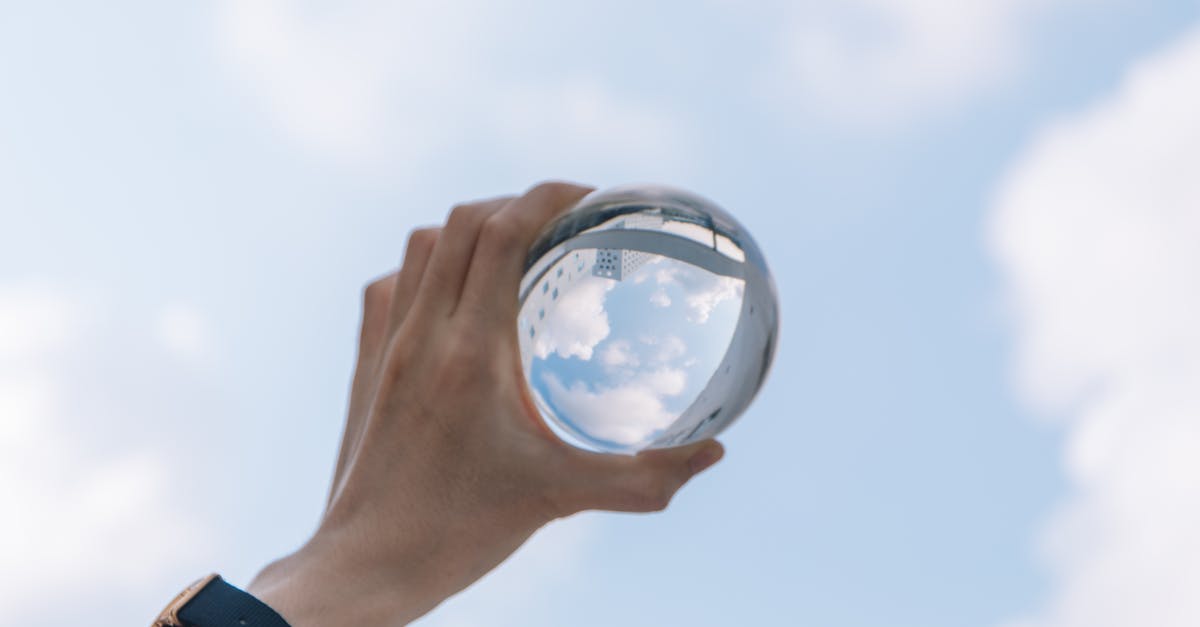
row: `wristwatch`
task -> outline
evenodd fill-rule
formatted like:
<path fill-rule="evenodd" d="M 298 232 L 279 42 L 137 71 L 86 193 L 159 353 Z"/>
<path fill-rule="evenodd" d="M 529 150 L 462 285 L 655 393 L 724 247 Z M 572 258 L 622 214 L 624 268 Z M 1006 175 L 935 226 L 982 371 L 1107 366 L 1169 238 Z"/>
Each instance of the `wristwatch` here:
<path fill-rule="evenodd" d="M 226 582 L 218 575 L 214 573 L 198 580 L 180 592 L 160 614 L 151 627 L 289 627 L 288 623 L 275 611 L 252 595 Z"/>

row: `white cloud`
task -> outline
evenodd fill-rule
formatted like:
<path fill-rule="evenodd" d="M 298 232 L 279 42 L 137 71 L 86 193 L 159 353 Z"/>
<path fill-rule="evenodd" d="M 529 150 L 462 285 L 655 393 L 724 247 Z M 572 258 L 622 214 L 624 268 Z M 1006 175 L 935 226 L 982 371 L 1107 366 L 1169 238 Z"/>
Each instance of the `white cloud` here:
<path fill-rule="evenodd" d="M 107 408 L 89 406 L 90 415 L 69 416 L 67 406 L 79 392 L 71 382 L 69 363 L 76 363 L 87 347 L 89 312 L 82 299 L 45 285 L 28 284 L 20 288 L 0 288 L 0 325 L 5 336 L 23 337 L 20 351 L 0 351 L 0 494 L 4 494 L 5 514 L 0 517 L 0 598 L 0 624 L 53 624 L 73 621 L 82 606 L 109 608 L 114 601 L 104 595 L 128 595 L 140 599 L 138 591 L 157 590 L 183 582 L 211 546 L 210 538 L 182 504 L 176 492 L 178 464 L 157 450 L 128 450 L 88 439 L 89 421 L 102 420 Z M 151 615 L 157 608 L 147 607 L 143 610 Z"/>
<path fill-rule="evenodd" d="M 638 356 L 634 353 L 631 343 L 627 340 L 616 340 L 608 343 L 602 351 L 600 356 L 602 364 L 608 368 L 632 368 L 637 367 L 640 363 Z"/>
<path fill-rule="evenodd" d="M 553 167 L 581 158 L 642 164 L 656 172 L 676 172 L 687 167 L 687 156 L 695 151 L 678 116 L 619 93 L 598 80 L 577 78 L 550 85 L 510 85 L 497 88 L 491 104 L 495 121 L 491 124 L 500 139 L 513 153 L 535 158 L 536 164 Z"/>
<path fill-rule="evenodd" d="M 662 337 L 654 336 L 645 336 L 641 338 L 642 343 L 655 347 L 656 349 L 652 357 L 652 361 L 659 364 L 665 364 L 673 361 L 685 355 L 687 351 L 687 344 L 683 339 L 675 335 L 667 335 Z"/>
<path fill-rule="evenodd" d="M 1083 114 L 1057 124 L 1035 141 L 1000 189 L 991 232 L 993 247 L 1007 278 L 1019 335 L 1017 376 L 1025 396 L 1039 409 L 1067 415 L 1065 467 L 1074 490 L 1047 527 L 1043 548 L 1056 579 L 1047 606 L 1019 624 L 1028 627 L 1180 627 L 1200 624 L 1200 469 L 1200 257 L 1200 81 L 1200 32 L 1193 32 L 1175 46 L 1137 66 L 1113 96 Z"/>
<path fill-rule="evenodd" d="M 538 37 L 535 23 L 510 17 L 536 8 L 474 0 L 292 4 L 281 0 L 226 0 L 218 21 L 218 44 L 222 58 L 260 102 L 267 117 L 286 136 L 324 156 L 358 166 L 377 164 L 418 166 L 467 143 L 502 146 L 508 160 L 545 168 L 584 158 L 588 163 L 637 164 L 657 172 L 674 172 L 692 151 L 677 115 L 614 90 L 595 76 L 575 75 L 560 79 L 530 79 L 526 68 L 502 66 L 504 40 L 517 36 L 513 29 L 525 29 L 525 36 Z M 384 170 L 394 177 L 396 167 Z"/>
<path fill-rule="evenodd" d="M 651 294 L 650 298 L 650 302 L 657 307 L 664 308 L 670 307 L 672 300 L 667 293 L 666 290 L 660 287 Z"/>
<path fill-rule="evenodd" d="M 678 336 L 668 335 L 661 337 L 648 335 L 640 337 L 637 344 L 625 339 L 611 340 L 600 349 L 600 359 L 607 375 L 609 385 L 641 379 L 640 384 L 648 384 L 660 391 L 675 389 L 674 379 L 664 380 L 660 378 L 666 371 L 674 377 L 676 362 L 688 352 L 686 342 Z"/>
<path fill-rule="evenodd" d="M 713 310 L 721 303 L 731 298 L 742 299 L 744 282 L 735 278 L 716 275 L 682 262 L 672 262 L 654 272 L 658 286 L 678 285 L 683 289 L 688 310 L 688 319 L 697 324 L 706 324 Z"/>
<path fill-rule="evenodd" d="M 554 352 L 563 358 L 578 357 L 584 360 L 590 360 L 596 346 L 608 336 L 611 330 L 604 304 L 607 294 L 616 285 L 614 281 L 589 276 L 579 279 L 571 288 L 564 291 L 539 328 L 533 344 L 533 349 L 538 358 L 544 359 Z"/>
<path fill-rule="evenodd" d="M 544 378 L 551 402 L 563 415 L 567 416 L 583 430 L 595 437 L 626 445 L 634 445 L 647 441 L 653 433 L 668 426 L 678 416 L 666 408 L 664 402 L 667 397 L 678 396 L 686 388 L 686 373 L 680 369 L 662 368 L 656 370 L 639 372 L 627 381 L 612 387 L 601 387 L 594 389 L 581 382 L 575 382 L 568 388 L 555 375 L 547 373 Z"/>
<path fill-rule="evenodd" d="M 731 298 L 741 301 L 744 282 L 730 277 L 712 277 L 705 288 L 699 288 L 689 292 L 686 300 L 690 311 L 689 320 L 701 324 L 706 323 L 713 310 L 722 302 Z"/>
<path fill-rule="evenodd" d="M 0 293 L 0 339 L 0 354 L 12 359 L 60 348 L 70 340 L 78 325 L 78 321 L 74 320 L 75 309 L 64 294 L 53 291 L 44 285 L 31 284 L 9 287 Z"/>
<path fill-rule="evenodd" d="M 380 158 L 390 149 L 411 157 L 428 151 L 453 128 L 434 119 L 439 109 L 453 107 L 445 93 L 459 81 L 471 81 L 470 61 L 487 37 L 490 11 L 486 2 L 439 2 L 435 1 L 326 3 L 301 5 L 280 0 L 230 0 L 222 3 L 218 24 L 219 48 L 229 66 L 264 104 L 267 115 L 288 136 L 327 155 L 356 162 Z"/>
<path fill-rule="evenodd" d="M 201 313 L 192 306 L 179 303 L 167 305 L 159 314 L 154 325 L 155 337 L 165 349 L 186 361 L 196 362 L 208 359 L 213 349 L 209 323 Z"/>
<path fill-rule="evenodd" d="M 776 60 L 760 78 L 767 100 L 779 102 L 783 113 L 811 113 L 857 125 L 889 124 L 953 106 L 1003 82 L 1021 63 L 1028 22 L 1064 4 L 1067 0 L 979 0 L 971 2 L 946 2 L 938 0 L 853 0 L 841 3 L 767 3 L 731 5 L 739 12 L 753 6 L 781 24 L 776 35 Z"/>

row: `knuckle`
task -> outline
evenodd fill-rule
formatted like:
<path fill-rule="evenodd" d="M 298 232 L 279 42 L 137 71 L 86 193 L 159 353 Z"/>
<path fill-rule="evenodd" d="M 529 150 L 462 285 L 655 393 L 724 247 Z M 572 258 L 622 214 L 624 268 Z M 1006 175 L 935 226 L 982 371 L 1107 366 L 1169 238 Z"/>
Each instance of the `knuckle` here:
<path fill-rule="evenodd" d="M 373 310 L 386 302 L 387 296 L 391 289 L 395 279 L 394 273 L 372 281 L 365 286 L 362 297 L 363 303 L 364 310 Z"/>
<path fill-rule="evenodd" d="M 401 380 L 405 373 L 408 372 L 413 361 L 412 351 L 407 348 L 407 343 L 390 342 L 385 348 L 382 367 L 382 375 L 381 382 L 390 383 Z"/>
<path fill-rule="evenodd" d="M 479 385 L 485 374 L 481 367 L 484 362 L 485 354 L 480 342 L 474 340 L 465 333 L 446 343 L 442 350 L 436 371 L 437 384 L 445 391 L 452 392 Z"/>
<path fill-rule="evenodd" d="M 461 203 L 452 207 L 447 222 L 447 228 L 452 229 L 464 228 L 476 223 L 481 219 L 484 214 L 485 207 L 478 203 Z"/>
<path fill-rule="evenodd" d="M 520 232 L 512 220 L 504 220 L 495 215 L 484 222 L 481 238 L 499 250 L 505 250 L 518 245 L 520 238 Z"/>
<path fill-rule="evenodd" d="M 542 181 L 533 186 L 527 193 L 528 196 L 537 196 L 552 199 L 560 199 L 571 195 L 579 193 L 585 189 L 579 186 L 561 181 Z"/>
<path fill-rule="evenodd" d="M 431 249 L 436 242 L 440 229 L 434 227 L 418 228 L 411 231 L 408 237 L 407 248 L 409 251 L 418 250 L 426 250 Z"/>

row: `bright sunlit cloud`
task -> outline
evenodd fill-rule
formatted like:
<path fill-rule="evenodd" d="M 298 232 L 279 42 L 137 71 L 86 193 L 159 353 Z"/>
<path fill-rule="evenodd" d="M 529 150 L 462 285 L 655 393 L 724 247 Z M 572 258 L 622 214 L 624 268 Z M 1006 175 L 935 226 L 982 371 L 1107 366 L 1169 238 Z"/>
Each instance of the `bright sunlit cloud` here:
<path fill-rule="evenodd" d="M 1074 489 L 1046 529 L 1043 548 L 1056 580 L 1048 604 L 1020 627 L 1182 627 L 1200 624 L 1200 548 L 1195 531 L 1200 527 L 1200 307 L 1200 116 L 1200 32 L 1192 32 L 1175 46 L 1135 67 L 1113 97 L 1043 133 L 1015 166 L 1002 188 L 993 218 L 992 244 L 1009 282 L 1019 336 L 1018 377 L 1026 396 L 1036 407 L 1068 417 L 1064 466 Z"/>
<path fill-rule="evenodd" d="M 552 313 L 539 322 L 540 328 L 533 344 L 534 353 L 538 358 L 546 359 L 552 352 L 563 358 L 577 357 L 586 361 L 592 358 L 595 347 L 611 333 L 608 315 L 604 305 L 608 293 L 616 286 L 616 282 L 602 278 L 587 276 L 579 279 L 572 289 L 565 290 L 560 298 L 556 298 Z"/>

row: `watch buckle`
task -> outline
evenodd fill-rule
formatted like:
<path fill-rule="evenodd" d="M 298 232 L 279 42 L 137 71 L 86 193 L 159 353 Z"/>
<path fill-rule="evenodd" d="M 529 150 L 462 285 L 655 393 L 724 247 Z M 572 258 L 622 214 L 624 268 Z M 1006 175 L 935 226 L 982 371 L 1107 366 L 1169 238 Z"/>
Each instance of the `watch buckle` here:
<path fill-rule="evenodd" d="M 194 582 L 182 591 L 165 607 L 151 627 L 184 627 L 178 616 L 178 612 L 192 600 L 198 593 L 220 575 L 213 573 Z"/>

